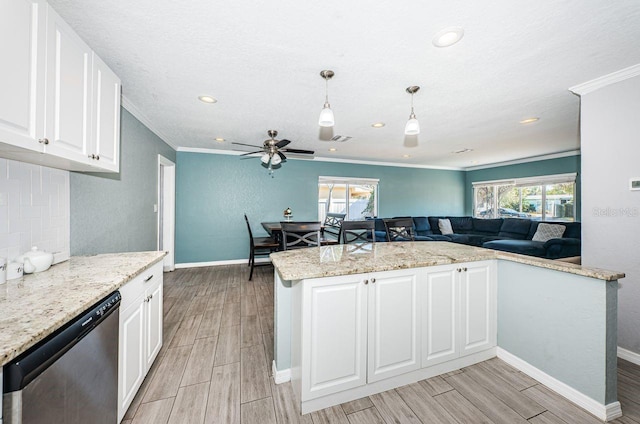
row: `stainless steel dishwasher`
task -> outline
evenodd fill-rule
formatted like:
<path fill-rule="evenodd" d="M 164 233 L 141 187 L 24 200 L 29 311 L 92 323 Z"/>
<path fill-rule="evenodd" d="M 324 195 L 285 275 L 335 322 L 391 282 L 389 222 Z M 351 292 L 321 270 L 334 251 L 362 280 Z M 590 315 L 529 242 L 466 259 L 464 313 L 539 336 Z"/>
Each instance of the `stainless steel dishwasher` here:
<path fill-rule="evenodd" d="M 117 424 L 118 337 L 120 293 L 116 291 L 102 300 L 51 335 L 5 366 L 3 370 L 4 385 L 3 390 L 3 418 L 5 424 L 81 424 Z"/>

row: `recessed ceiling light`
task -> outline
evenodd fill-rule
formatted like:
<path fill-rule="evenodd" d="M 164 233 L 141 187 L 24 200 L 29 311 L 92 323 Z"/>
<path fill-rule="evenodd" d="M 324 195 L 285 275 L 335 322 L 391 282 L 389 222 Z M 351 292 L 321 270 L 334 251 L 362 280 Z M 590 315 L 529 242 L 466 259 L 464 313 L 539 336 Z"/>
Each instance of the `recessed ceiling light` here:
<path fill-rule="evenodd" d="M 220 137 L 218 137 L 214 139 L 216 140 L 214 141 L 221 143 L 225 141 L 225 139 Z"/>
<path fill-rule="evenodd" d="M 520 124 L 527 124 L 535 122 L 536 122 L 541 118 L 535 117 L 531 117 L 533 118 L 529 118 L 519 121 Z"/>
<path fill-rule="evenodd" d="M 405 154 L 404 153 L 403 158 L 410 158 L 410 155 L 409 154 Z"/>
<path fill-rule="evenodd" d="M 203 102 L 212 104 L 217 102 L 217 100 L 211 96 L 207 95 L 200 95 L 202 96 L 198 96 L 198 99 Z"/>
<path fill-rule="evenodd" d="M 440 48 L 444 47 L 448 47 L 453 45 L 461 40 L 464 34 L 464 31 L 462 27 L 447 27 L 436 33 L 432 40 L 433 45 Z"/>
<path fill-rule="evenodd" d="M 381 122 L 377 122 L 371 125 L 371 126 L 375 128 L 381 128 L 385 126 L 385 123 Z"/>
<path fill-rule="evenodd" d="M 335 152 L 338 150 L 335 148 L 331 148 L 330 147 L 329 152 Z"/>

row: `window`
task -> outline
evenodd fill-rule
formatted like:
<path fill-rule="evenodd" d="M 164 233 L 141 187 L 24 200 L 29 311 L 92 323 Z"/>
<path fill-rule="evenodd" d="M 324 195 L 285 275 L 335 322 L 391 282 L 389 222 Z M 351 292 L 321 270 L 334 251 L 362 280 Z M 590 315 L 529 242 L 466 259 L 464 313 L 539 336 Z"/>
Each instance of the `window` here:
<path fill-rule="evenodd" d="M 319 220 L 323 222 L 328 212 L 335 213 L 346 213 L 345 220 L 363 220 L 368 217 L 373 217 L 377 216 L 378 193 L 378 179 L 355 178 L 325 177 L 319 177 L 318 214 Z"/>
<path fill-rule="evenodd" d="M 473 216 L 480 218 L 527 218 L 535 220 L 575 221 L 575 185 L 576 173 L 557 175 L 473 183 L 474 199 L 474 207 Z"/>

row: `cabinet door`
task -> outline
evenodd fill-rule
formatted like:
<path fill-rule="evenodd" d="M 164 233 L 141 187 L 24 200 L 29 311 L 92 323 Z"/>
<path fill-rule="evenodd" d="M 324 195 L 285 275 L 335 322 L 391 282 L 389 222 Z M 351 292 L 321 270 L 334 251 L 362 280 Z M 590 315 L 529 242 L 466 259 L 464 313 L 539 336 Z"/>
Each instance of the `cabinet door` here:
<path fill-rule="evenodd" d="M 493 264 L 488 262 L 461 264 L 463 270 L 460 274 L 461 282 L 461 314 L 462 334 L 461 355 L 466 355 L 487 349 L 496 345 L 496 319 L 495 292 L 495 274 Z"/>
<path fill-rule="evenodd" d="M 162 347 L 163 306 L 163 285 L 161 281 L 153 287 L 147 290 L 145 299 L 147 299 L 145 307 L 146 347 L 145 352 L 145 365 L 147 370 L 150 368 Z"/>
<path fill-rule="evenodd" d="M 434 271 L 428 270 L 421 287 L 422 321 L 422 368 L 457 358 L 459 354 L 459 298 L 458 267 L 454 266 L 447 266 Z"/>
<path fill-rule="evenodd" d="M 145 343 L 144 332 L 144 306 L 143 297 L 139 297 L 136 301 L 120 314 L 119 357 L 118 400 L 118 423 L 124 415 L 142 383 L 146 372 L 145 365 L 145 351 L 144 347 Z"/>
<path fill-rule="evenodd" d="M 368 351 L 368 382 L 374 382 L 420 368 L 419 346 L 420 348 L 418 328 L 419 319 L 416 270 L 409 270 L 376 274 L 371 276 L 368 289 Z"/>
<path fill-rule="evenodd" d="M 302 401 L 360 386 L 366 384 L 367 342 L 367 319 L 366 286 L 362 276 L 346 276 L 308 282 L 303 289 L 302 336 Z"/>
<path fill-rule="evenodd" d="M 45 24 L 46 11 L 45 4 L 27 0 L 2 0 L 0 4 L 0 55 L 2 62 L 0 69 L 0 142 L 42 152 L 43 147 L 37 140 L 43 135 L 44 98 L 45 92 L 44 88 L 46 23 Z"/>
<path fill-rule="evenodd" d="M 95 156 L 96 166 L 117 172 L 119 168 L 120 114 L 120 105 L 121 85 L 119 79 L 98 56 L 93 53 L 93 96 L 92 119 L 92 135 L 93 149 L 87 153 Z"/>
<path fill-rule="evenodd" d="M 90 135 L 91 80 L 92 76 L 91 67 L 92 51 L 55 12 L 52 8 L 47 7 L 47 115 L 45 132 L 49 142 L 45 149 L 46 153 L 71 160 L 84 163 L 93 163 L 87 156 L 93 152 L 89 151 Z"/>

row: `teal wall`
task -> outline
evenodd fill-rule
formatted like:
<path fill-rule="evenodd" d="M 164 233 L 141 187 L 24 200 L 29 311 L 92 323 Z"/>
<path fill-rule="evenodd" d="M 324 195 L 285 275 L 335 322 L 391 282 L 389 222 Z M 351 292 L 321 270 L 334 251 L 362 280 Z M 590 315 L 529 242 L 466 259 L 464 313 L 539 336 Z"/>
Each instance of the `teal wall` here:
<path fill-rule="evenodd" d="M 70 244 L 72 255 L 153 250 L 157 250 L 157 215 L 152 207 L 157 203 L 157 191 L 158 153 L 175 162 L 176 152 L 122 107 L 121 112 L 120 174 L 70 172 L 71 235 Z"/>
<path fill-rule="evenodd" d="M 248 257 L 248 236 L 242 213 L 247 213 L 255 235 L 264 235 L 260 221 L 281 221 L 284 208 L 291 207 L 295 220 L 317 220 L 318 176 L 334 176 L 379 178 L 379 216 L 388 217 L 399 215 L 427 216 L 432 215 L 462 215 L 465 208 L 465 177 L 463 171 L 452 171 L 295 160 L 291 160 L 275 171 L 272 178 L 257 158 L 242 159 L 237 156 L 183 152 L 177 152 L 176 194 L 176 263 L 188 263 L 243 259 Z"/>
<path fill-rule="evenodd" d="M 495 167 L 471 171 L 467 171 L 465 177 L 466 181 L 465 186 L 465 215 L 472 215 L 473 207 L 473 195 L 472 182 L 499 180 L 511 178 L 519 178 L 559 174 L 577 172 L 576 187 L 576 220 L 580 222 L 581 216 L 581 194 L 580 168 L 581 164 L 580 155 L 566 157 L 518 164 Z"/>
<path fill-rule="evenodd" d="M 497 324 L 498 346 L 506 351 L 603 405 L 617 401 L 616 357 L 617 345 L 617 299 L 618 281 L 605 281 L 507 261 L 498 261 L 498 315 Z"/>

